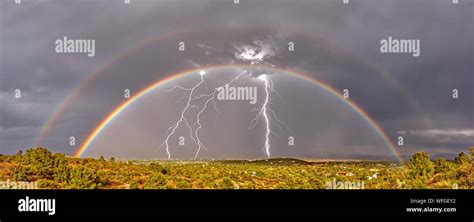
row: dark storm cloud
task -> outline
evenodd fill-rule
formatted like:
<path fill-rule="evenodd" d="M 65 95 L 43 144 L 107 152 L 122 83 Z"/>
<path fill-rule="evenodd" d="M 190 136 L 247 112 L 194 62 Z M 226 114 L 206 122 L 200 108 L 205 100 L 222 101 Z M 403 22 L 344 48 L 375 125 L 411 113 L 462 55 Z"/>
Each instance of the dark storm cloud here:
<path fill-rule="evenodd" d="M 237 6 L 230 1 L 158 1 L 138 0 L 127 6 L 117 1 L 52 1 L 18 5 L 3 1 L 0 3 L 1 25 L 1 61 L 0 90 L 2 97 L 0 109 L 1 118 L 0 151 L 5 152 L 8 147 L 32 146 L 35 134 L 67 96 L 80 82 L 120 54 L 139 45 L 145 40 L 168 35 L 168 39 L 147 46 L 116 62 L 91 84 L 58 121 L 56 129 L 45 145 L 62 148 L 70 135 L 77 135 L 80 142 L 101 119 L 123 100 L 122 93 L 126 87 L 134 92 L 170 73 L 208 64 L 242 63 L 235 56 L 235 45 L 251 45 L 254 40 L 272 40 L 280 49 L 276 55 L 266 59 L 269 63 L 301 71 L 329 83 L 339 90 L 350 88 L 352 99 L 358 103 L 383 126 L 392 138 L 397 138 L 397 131 L 418 132 L 428 130 L 471 129 L 474 123 L 473 50 L 473 2 L 463 0 L 458 6 L 442 1 L 381 1 L 365 0 L 343 5 L 338 1 L 242 1 Z M 421 56 L 416 58 L 406 55 L 383 55 L 379 53 L 379 41 L 389 36 L 400 38 L 419 38 L 421 42 Z M 54 53 L 54 41 L 64 36 L 75 38 L 91 38 L 96 40 L 96 56 L 92 58 L 80 55 L 63 55 Z M 402 152 L 409 153 L 432 144 L 432 138 L 420 133 L 409 134 L 417 142 Z M 445 140 L 436 142 L 437 147 L 456 148 L 472 145 L 470 140 Z M 385 71 L 420 108 L 412 108 L 396 86 L 389 84 L 379 75 Z M 20 101 L 7 98 L 18 88 L 28 96 Z M 186 41 L 188 53 L 184 56 L 176 51 L 178 41 Z M 450 99 L 452 88 L 460 89 L 460 100 Z M 288 40 L 295 41 L 295 52 L 291 53 L 286 50 Z M 431 122 L 433 129 L 428 129 L 423 120 Z M 186 34 L 169 35 L 181 32 Z"/>

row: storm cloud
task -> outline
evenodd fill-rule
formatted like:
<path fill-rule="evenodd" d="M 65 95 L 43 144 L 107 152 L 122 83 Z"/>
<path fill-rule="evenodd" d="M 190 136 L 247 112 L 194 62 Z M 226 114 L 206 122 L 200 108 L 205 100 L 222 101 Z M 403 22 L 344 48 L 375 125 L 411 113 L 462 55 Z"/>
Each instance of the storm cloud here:
<path fill-rule="evenodd" d="M 152 83 L 184 70 L 231 64 L 262 65 L 296 71 L 331 85 L 339 93 L 348 88 L 351 100 L 358 104 L 379 124 L 394 144 L 398 136 L 405 136 L 405 146 L 397 148 L 405 156 L 417 151 L 457 153 L 473 145 L 474 115 L 474 52 L 473 1 L 461 1 L 456 6 L 449 1 L 427 1 L 360 0 L 343 6 L 342 1 L 272 1 L 268 0 L 244 1 L 234 5 L 232 1 L 203 1 L 137 0 L 128 5 L 112 0 L 96 1 L 49 0 L 15 5 L 13 1 L 1 1 L 0 6 L 0 153 L 14 153 L 18 150 L 37 145 L 72 155 L 95 127 L 122 102 L 124 89 L 130 89 L 132 95 Z M 373 129 L 360 122 L 358 114 L 347 111 L 334 111 L 339 105 L 332 102 L 338 98 L 326 95 L 320 89 L 310 93 L 297 90 L 299 84 L 282 77 L 274 83 L 284 98 L 294 105 L 276 104 L 274 108 L 292 128 L 294 132 L 281 132 L 280 143 L 274 135 L 274 147 L 281 147 L 280 156 L 321 157 L 355 157 L 373 155 L 392 155 L 386 152 L 378 153 L 374 147 L 383 146 Z M 149 101 L 140 100 L 144 110 L 136 109 L 135 116 L 129 111 L 111 125 L 126 125 L 107 128 L 103 134 L 116 134 L 109 137 L 102 135 L 93 145 L 97 151 L 100 146 L 116 146 L 116 138 L 131 129 L 125 126 L 133 124 L 135 136 L 129 135 L 130 144 L 151 152 L 127 150 L 121 154 L 139 157 L 150 156 L 160 143 L 180 106 L 162 108 L 176 97 L 164 98 L 151 96 Z M 244 131 L 248 126 L 247 107 L 239 105 L 228 110 L 241 109 L 240 117 L 229 115 L 219 121 L 217 130 L 209 127 L 202 131 L 210 141 L 224 123 L 238 125 L 239 136 L 222 135 L 209 145 L 208 158 L 220 157 L 211 148 L 235 144 L 225 151 L 229 157 L 255 158 L 262 154 L 261 129 L 249 134 Z M 380 41 L 390 36 L 401 39 L 420 39 L 421 56 L 379 53 Z M 94 39 L 96 46 L 94 58 L 79 54 L 59 54 L 55 52 L 55 41 L 64 37 L 82 39 Z M 283 149 L 286 137 L 293 133 L 307 148 L 297 153 Z M 48 122 L 70 95 L 79 92 L 53 121 Z M 45 127 L 50 129 L 39 144 L 34 143 Z M 187 78 L 173 83 L 188 85 L 197 81 Z M 183 53 L 178 50 L 178 42 L 184 42 L 187 48 Z M 78 144 L 71 146 L 68 139 L 73 135 Z M 458 89 L 458 99 L 452 99 L 453 89 Z M 15 98 L 15 89 L 21 89 L 21 98 Z M 162 149 L 152 157 L 163 158 Z M 294 43 L 294 51 L 288 50 L 289 42 Z M 119 152 L 99 153 L 120 156 Z M 205 118 L 213 122 L 213 115 Z M 161 102 L 153 103 L 153 97 Z"/>

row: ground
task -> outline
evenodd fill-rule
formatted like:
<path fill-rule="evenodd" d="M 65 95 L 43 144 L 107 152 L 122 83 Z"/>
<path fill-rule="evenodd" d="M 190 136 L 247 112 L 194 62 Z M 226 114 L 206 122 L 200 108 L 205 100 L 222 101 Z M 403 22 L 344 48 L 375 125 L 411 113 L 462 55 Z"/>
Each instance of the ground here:
<path fill-rule="evenodd" d="M 439 160 L 431 161 L 427 154 L 413 155 L 411 162 L 404 165 L 380 161 L 342 161 L 308 160 L 285 158 L 262 160 L 185 161 L 143 160 L 127 160 L 79 158 L 67 157 L 61 154 L 51 154 L 47 149 L 38 148 L 29 150 L 24 154 L 20 153 L 16 155 L 6 156 L 0 156 L 0 181 L 37 181 L 39 188 L 54 189 L 229 189 L 414 189 L 418 188 L 441 189 L 472 189 L 474 184 L 473 180 L 474 176 L 473 163 L 470 155 L 461 156 L 454 161 Z"/>

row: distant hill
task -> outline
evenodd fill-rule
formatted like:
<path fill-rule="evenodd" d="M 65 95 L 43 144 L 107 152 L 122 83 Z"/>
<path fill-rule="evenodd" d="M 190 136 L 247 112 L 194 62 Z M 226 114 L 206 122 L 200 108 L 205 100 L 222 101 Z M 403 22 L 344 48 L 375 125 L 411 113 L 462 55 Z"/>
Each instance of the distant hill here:
<path fill-rule="evenodd" d="M 222 160 L 216 161 L 216 162 L 228 164 L 240 164 L 244 163 L 247 164 L 263 164 L 267 165 L 268 164 L 289 165 L 311 165 L 315 164 L 314 162 L 293 158 L 274 158 L 272 159 L 249 160 Z"/>

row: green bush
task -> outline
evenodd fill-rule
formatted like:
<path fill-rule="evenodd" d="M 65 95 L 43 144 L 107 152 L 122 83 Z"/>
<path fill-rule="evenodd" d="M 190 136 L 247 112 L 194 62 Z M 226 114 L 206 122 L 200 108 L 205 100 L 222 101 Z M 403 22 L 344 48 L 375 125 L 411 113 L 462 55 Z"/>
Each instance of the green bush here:
<path fill-rule="evenodd" d="M 23 152 L 24 151 L 20 150 L 13 156 L 12 157 L 11 161 L 12 159 L 12 161 L 17 163 L 21 163 L 22 159 Z"/>
<path fill-rule="evenodd" d="M 434 161 L 434 173 L 446 173 L 455 170 L 455 168 L 453 164 L 442 158 L 439 158 Z"/>
<path fill-rule="evenodd" d="M 13 168 L 12 179 L 15 181 L 29 181 L 29 179 L 27 175 L 27 171 L 25 167 L 20 166 Z"/>
<path fill-rule="evenodd" d="M 151 175 L 149 179 L 145 182 L 144 187 L 146 189 L 162 189 L 166 188 L 167 182 L 167 178 L 161 174 L 156 174 Z"/>
<path fill-rule="evenodd" d="M 413 155 L 410 160 L 410 163 L 408 164 L 409 174 L 411 177 L 416 179 L 419 178 L 427 178 L 432 176 L 435 170 L 433 164 L 429 158 L 428 154 L 424 152 L 418 152 Z"/>
<path fill-rule="evenodd" d="M 137 179 L 133 179 L 135 180 L 132 180 L 129 186 L 129 189 L 139 189 L 140 187 L 141 181 Z"/>
<path fill-rule="evenodd" d="M 467 155 L 463 152 L 462 152 L 456 157 L 455 158 L 455 162 L 458 164 L 465 164 L 470 163 L 470 159 L 468 155 Z"/>
<path fill-rule="evenodd" d="M 182 179 L 178 180 L 177 184 L 177 188 L 182 189 L 187 189 L 191 188 L 191 184 L 186 180 L 185 179 Z"/>
<path fill-rule="evenodd" d="M 159 172 L 164 175 L 168 174 L 169 172 L 169 170 L 165 167 L 158 163 L 153 162 L 152 164 L 151 162 L 149 166 L 150 168 L 153 172 Z"/>
<path fill-rule="evenodd" d="M 458 171 L 457 169 L 457 174 L 456 176 L 459 182 L 459 186 L 460 188 L 464 188 L 473 189 L 474 187 L 474 182 L 472 178 L 474 178 L 474 172 L 472 164 L 462 164 L 464 165 L 460 165 Z"/>
<path fill-rule="evenodd" d="M 17 180 L 25 180 L 29 176 L 40 179 L 52 180 L 53 178 L 57 182 L 66 182 L 69 178 L 70 170 L 69 161 L 67 157 L 63 154 L 53 154 L 45 148 L 34 148 L 27 150 L 23 156 L 20 152 L 15 155 L 16 162 L 20 163 L 20 167 L 16 168 L 13 173 L 13 177 Z"/>
<path fill-rule="evenodd" d="M 69 160 L 66 158 L 64 154 L 54 154 L 53 157 L 54 161 L 53 162 L 53 178 L 58 182 L 65 182 L 69 180 L 70 172 L 71 168 L 69 164 Z"/>
<path fill-rule="evenodd" d="M 4 155 L 0 154 L 0 163 L 3 162 L 7 163 L 9 162 L 13 162 L 15 157 L 14 155 Z"/>
<path fill-rule="evenodd" d="M 60 187 L 60 185 L 54 181 L 51 180 L 41 179 L 37 181 L 38 185 L 39 188 L 46 189 L 59 189 Z"/>
<path fill-rule="evenodd" d="M 73 189 L 93 189 L 98 188 L 100 184 L 98 175 L 97 175 L 96 171 L 88 167 L 83 166 L 79 166 L 71 169 L 70 172 L 68 184 L 68 188 Z"/>
<path fill-rule="evenodd" d="M 52 179 L 54 172 L 53 173 L 54 160 L 53 156 L 51 152 L 44 148 L 33 148 L 26 151 L 26 153 L 22 156 L 21 160 L 21 164 L 26 168 L 27 174 L 36 176 L 41 179 Z"/>

